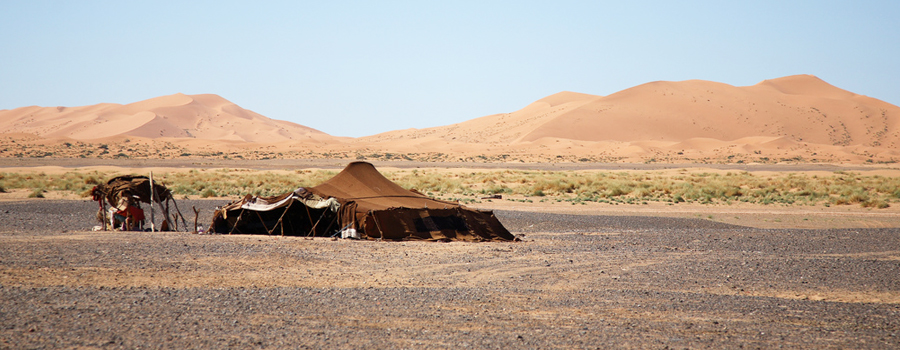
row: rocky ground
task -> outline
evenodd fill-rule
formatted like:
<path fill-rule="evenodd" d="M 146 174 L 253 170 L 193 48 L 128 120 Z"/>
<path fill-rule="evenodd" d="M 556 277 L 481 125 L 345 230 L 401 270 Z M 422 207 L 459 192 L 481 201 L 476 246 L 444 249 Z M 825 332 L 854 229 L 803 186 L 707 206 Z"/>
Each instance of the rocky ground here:
<path fill-rule="evenodd" d="M 501 210 L 496 215 L 524 242 L 488 243 L 379 242 L 293 237 L 90 231 L 95 202 L 74 200 L 0 201 L 0 348 L 682 348 L 900 348 L 900 232 L 899 228 L 821 229 L 758 229 L 692 218 L 616 215 L 573 215 Z M 196 205 L 204 222 L 222 201 L 178 201 L 183 213 Z"/>

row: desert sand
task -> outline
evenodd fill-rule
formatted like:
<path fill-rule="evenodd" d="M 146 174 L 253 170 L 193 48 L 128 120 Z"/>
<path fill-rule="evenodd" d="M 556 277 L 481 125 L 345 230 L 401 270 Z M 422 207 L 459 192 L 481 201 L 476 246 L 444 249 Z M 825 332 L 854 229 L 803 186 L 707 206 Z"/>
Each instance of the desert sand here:
<path fill-rule="evenodd" d="M 564 92 L 548 96 L 513 112 L 480 117 L 452 125 L 421 129 L 398 130 L 359 138 L 336 137 L 298 124 L 271 119 L 244 109 L 216 95 L 169 95 L 125 105 L 106 104 L 78 107 L 24 107 L 0 112 L 0 157 L 174 158 L 191 157 L 254 159 L 286 158 L 297 159 L 322 158 L 481 162 L 585 162 L 738 163 L 894 163 L 900 159 L 900 107 L 830 85 L 815 76 L 800 75 L 762 81 L 756 85 L 740 87 L 708 81 L 650 82 L 606 96 Z"/>
<path fill-rule="evenodd" d="M 900 108 L 876 99 L 851 93 L 833 86 L 813 76 L 803 75 L 763 81 L 753 86 L 737 87 L 708 81 L 652 82 L 604 96 L 564 92 L 539 100 L 516 112 L 484 117 L 453 125 L 419 130 L 400 130 L 358 139 L 357 142 L 396 143 L 408 149 L 426 148 L 439 140 L 455 145 L 459 143 L 504 150 L 521 149 L 523 153 L 605 157 L 665 161 L 684 159 L 762 159 L 795 158 L 858 162 L 867 157 L 882 159 L 896 158 L 900 137 Z"/>
<path fill-rule="evenodd" d="M 80 107 L 23 107 L 10 110 L 0 111 L 0 132 L 5 133 L 31 134 L 50 139 L 99 140 L 129 137 L 152 139 L 165 138 L 247 142 L 251 143 L 270 142 L 281 142 L 290 140 L 307 141 L 320 141 L 337 139 L 317 130 L 290 122 L 270 119 L 259 114 L 242 108 L 214 94 L 188 95 L 178 93 L 124 105 L 106 103 Z"/>

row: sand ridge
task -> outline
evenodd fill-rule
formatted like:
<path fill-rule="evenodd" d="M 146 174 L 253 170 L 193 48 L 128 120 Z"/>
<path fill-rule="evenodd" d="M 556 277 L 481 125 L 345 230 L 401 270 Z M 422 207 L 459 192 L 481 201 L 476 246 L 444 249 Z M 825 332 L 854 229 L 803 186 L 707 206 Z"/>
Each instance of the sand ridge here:
<path fill-rule="evenodd" d="M 168 95 L 126 105 L 106 104 L 78 107 L 24 107 L 0 112 L 0 157 L 70 156 L 99 157 L 116 155 L 143 158 L 163 158 L 194 155 L 251 159 L 284 158 L 406 159 L 423 161 L 528 162 L 682 162 L 743 163 L 761 162 L 892 163 L 900 161 L 900 107 L 835 87 L 812 75 L 797 75 L 762 81 L 756 85 L 739 87 L 717 82 L 699 80 L 650 82 L 604 96 L 565 91 L 548 96 L 513 112 L 490 115 L 450 125 L 429 128 L 396 130 L 358 138 L 340 138 L 298 124 L 271 119 L 240 107 L 216 95 Z M 132 145 L 120 145 L 119 152 L 70 152 L 57 146 L 75 141 L 95 147 L 100 143 L 118 144 L 132 140 Z M 138 152 L 135 143 L 148 145 Z"/>
<path fill-rule="evenodd" d="M 67 138 L 75 140 L 88 140 L 126 136 L 149 138 L 185 138 L 216 141 L 271 142 L 294 140 L 332 140 L 336 138 L 314 129 L 290 122 L 271 119 L 249 110 L 242 108 L 219 96 L 211 94 L 190 95 L 178 94 L 163 96 L 124 105 L 106 103 L 79 107 L 24 107 L 11 110 L 0 111 L 0 133 L 29 133 L 48 138 Z"/>
<path fill-rule="evenodd" d="M 577 154 L 594 154 L 607 150 L 625 157 L 674 154 L 693 158 L 734 154 L 813 158 L 826 154 L 836 158 L 855 158 L 864 153 L 871 156 L 898 157 L 897 148 L 900 143 L 900 107 L 837 88 L 812 75 L 799 75 L 764 81 L 752 86 L 738 87 L 720 83 L 697 80 L 674 82 L 657 81 L 641 85 L 606 96 L 596 96 L 564 92 L 539 100 L 516 112 L 489 116 L 453 125 L 419 130 L 415 129 L 391 132 L 359 139 L 365 141 L 410 145 L 409 140 L 422 140 L 415 144 L 427 147 L 432 140 L 442 138 L 447 141 L 495 145 L 500 144 L 522 148 L 539 149 L 566 140 L 583 142 L 564 147 Z"/>

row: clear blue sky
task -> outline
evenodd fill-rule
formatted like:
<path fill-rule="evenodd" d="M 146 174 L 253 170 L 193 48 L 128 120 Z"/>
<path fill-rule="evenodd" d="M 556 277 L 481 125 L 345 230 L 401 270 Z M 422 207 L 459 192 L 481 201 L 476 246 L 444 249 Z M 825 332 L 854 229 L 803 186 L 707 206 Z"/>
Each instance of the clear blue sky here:
<path fill-rule="evenodd" d="M 540 98 L 564 90 L 605 95 L 651 81 L 701 79 L 741 86 L 788 75 L 813 74 L 836 86 L 900 105 L 900 1 L 322 1 L 68 1 L 4 0 L 0 2 L 0 110 L 26 106 L 79 106 L 107 102 L 124 104 L 179 92 L 189 94 L 213 93 L 271 118 L 287 120 L 341 136 L 363 136 L 391 130 L 446 125 L 491 114 L 515 111 Z"/>

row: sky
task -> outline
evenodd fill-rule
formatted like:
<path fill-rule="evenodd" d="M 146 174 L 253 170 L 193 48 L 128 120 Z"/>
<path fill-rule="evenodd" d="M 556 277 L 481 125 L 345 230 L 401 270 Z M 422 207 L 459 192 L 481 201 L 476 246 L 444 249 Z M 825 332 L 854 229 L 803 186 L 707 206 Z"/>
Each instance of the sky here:
<path fill-rule="evenodd" d="M 447 125 L 492 114 L 513 112 L 537 100 L 564 90 L 604 96 L 651 81 L 709 80 L 739 86 L 796 74 L 812 74 L 837 87 L 900 106 L 900 1 L 557 1 L 81 1 L 1 0 L 0 5 L 0 110 L 29 106 L 81 106 L 102 103 L 125 104 L 170 94 L 217 94 L 242 107 L 272 118 L 294 122 L 334 135 L 358 137 L 392 130 Z"/>

